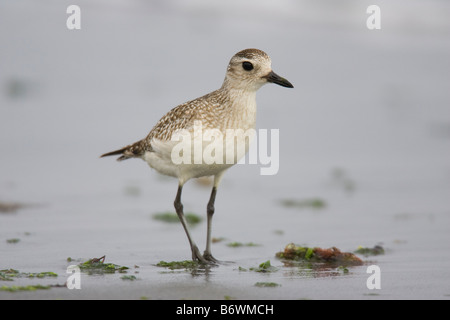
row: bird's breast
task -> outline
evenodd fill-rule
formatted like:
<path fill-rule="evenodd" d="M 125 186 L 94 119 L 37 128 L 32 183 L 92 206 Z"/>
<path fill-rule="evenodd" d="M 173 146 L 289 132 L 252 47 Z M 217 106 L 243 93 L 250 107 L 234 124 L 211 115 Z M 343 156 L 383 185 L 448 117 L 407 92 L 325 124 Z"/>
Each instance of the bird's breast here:
<path fill-rule="evenodd" d="M 226 116 L 224 129 L 240 129 L 245 131 L 249 129 L 254 129 L 256 124 L 256 112 L 257 108 L 256 103 L 256 92 L 251 92 L 249 93 L 241 94 L 230 101 L 234 101 L 230 106 L 227 111 L 228 115 Z"/>

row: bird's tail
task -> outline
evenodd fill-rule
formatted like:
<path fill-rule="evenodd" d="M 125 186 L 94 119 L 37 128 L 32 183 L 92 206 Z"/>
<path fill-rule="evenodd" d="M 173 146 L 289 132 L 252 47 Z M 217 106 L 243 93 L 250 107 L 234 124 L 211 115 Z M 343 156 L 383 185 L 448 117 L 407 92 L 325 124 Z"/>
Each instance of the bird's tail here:
<path fill-rule="evenodd" d="M 104 157 L 118 155 L 122 155 L 122 156 L 117 159 L 119 161 L 127 159 L 123 154 L 127 149 L 129 147 L 124 147 L 124 148 L 103 154 L 100 156 L 101 158 Z"/>
<path fill-rule="evenodd" d="M 142 141 L 139 141 L 135 143 L 122 148 L 117 150 L 106 153 L 101 155 L 100 158 L 104 157 L 118 155 L 122 155 L 116 160 L 119 161 L 125 160 L 127 159 L 136 157 L 140 157 L 143 153 L 142 145 Z"/>

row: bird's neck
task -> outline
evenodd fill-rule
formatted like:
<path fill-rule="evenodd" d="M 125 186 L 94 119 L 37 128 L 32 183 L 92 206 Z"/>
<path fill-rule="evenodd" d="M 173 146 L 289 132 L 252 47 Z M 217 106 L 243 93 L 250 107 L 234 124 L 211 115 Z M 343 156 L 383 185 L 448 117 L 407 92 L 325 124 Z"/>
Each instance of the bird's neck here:
<path fill-rule="evenodd" d="M 230 117 L 230 123 L 228 123 L 228 127 L 231 128 L 247 130 L 255 127 L 256 119 L 256 112 L 257 108 L 256 103 L 256 90 L 249 90 L 245 88 L 228 88 L 227 93 L 230 103 L 228 112 Z"/>

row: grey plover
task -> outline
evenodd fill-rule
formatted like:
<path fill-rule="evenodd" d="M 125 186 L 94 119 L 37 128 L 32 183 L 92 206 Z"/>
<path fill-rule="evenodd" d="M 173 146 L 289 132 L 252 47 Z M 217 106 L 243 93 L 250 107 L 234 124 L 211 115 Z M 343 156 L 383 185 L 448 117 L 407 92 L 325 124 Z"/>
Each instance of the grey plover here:
<path fill-rule="evenodd" d="M 196 99 L 177 106 L 161 118 L 145 138 L 118 150 L 103 154 L 101 157 L 119 155 L 118 161 L 134 158 L 141 158 L 160 173 L 178 178 L 178 189 L 174 203 L 174 207 L 188 238 L 192 253 L 192 259 L 207 263 L 214 263 L 218 261 L 211 255 L 211 236 L 212 218 L 215 210 L 214 205 L 218 186 L 223 175 L 227 169 L 237 162 L 247 153 L 249 146 L 249 140 L 245 140 L 244 152 L 234 154 L 233 160 L 209 162 L 202 159 L 198 160 L 192 147 L 195 143 L 198 128 L 200 123 L 202 129 L 208 129 L 225 136 L 231 130 L 246 130 L 255 128 L 256 114 L 256 91 L 266 83 L 274 83 L 284 87 L 293 88 L 292 84 L 272 71 L 270 57 L 263 51 L 256 49 L 245 49 L 235 54 L 229 62 L 223 84 L 219 89 Z M 213 175 L 214 179 L 211 195 L 207 207 L 207 234 L 206 249 L 202 255 L 192 237 L 183 213 L 183 206 L 181 200 L 183 185 L 190 179 Z M 180 153 L 180 138 L 174 139 L 175 135 L 181 132 L 192 134 L 183 143 Z M 205 139 L 201 141 L 203 147 L 207 147 L 213 141 L 219 141 L 216 134 L 214 139 Z M 175 154 L 191 161 L 174 161 L 174 147 L 178 148 Z"/>

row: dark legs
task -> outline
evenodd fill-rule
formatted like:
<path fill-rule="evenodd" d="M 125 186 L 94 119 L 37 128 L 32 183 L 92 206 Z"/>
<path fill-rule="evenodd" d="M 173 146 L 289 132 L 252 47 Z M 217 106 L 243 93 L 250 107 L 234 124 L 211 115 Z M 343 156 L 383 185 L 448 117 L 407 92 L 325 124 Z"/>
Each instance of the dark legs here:
<path fill-rule="evenodd" d="M 211 255 L 211 242 L 212 220 L 213 214 L 214 216 L 215 209 L 214 205 L 218 186 L 222 177 L 226 170 L 220 172 L 214 176 L 214 182 L 210 198 L 207 207 L 207 239 L 206 248 L 203 257 L 207 260 L 214 263 L 219 262 Z"/>
<path fill-rule="evenodd" d="M 204 263 L 208 263 L 205 259 L 201 254 L 197 246 L 193 240 L 188 229 L 186 220 L 183 211 L 183 206 L 181 202 L 182 185 L 178 186 L 178 190 L 176 198 L 174 204 L 176 211 L 177 214 L 182 224 L 189 241 L 192 253 L 192 260 L 195 261 L 199 260 L 200 261 Z"/>
<path fill-rule="evenodd" d="M 182 224 L 189 241 L 192 253 L 192 258 L 195 262 L 197 260 L 203 263 L 217 263 L 218 261 L 212 256 L 211 251 L 211 244 L 212 240 L 211 236 L 212 222 L 212 218 L 215 210 L 214 205 L 217 191 L 217 187 L 220 181 L 222 176 L 225 171 L 223 171 L 214 176 L 214 183 L 209 201 L 207 207 L 207 239 L 206 248 L 202 256 L 197 246 L 193 240 L 188 229 L 187 223 L 183 211 L 183 206 L 181 202 L 181 197 L 183 185 L 180 181 L 176 198 L 174 204 L 177 214 Z"/>
<path fill-rule="evenodd" d="M 211 193 L 210 199 L 207 206 L 207 238 L 206 249 L 203 256 L 206 260 L 214 262 L 218 261 L 212 256 L 211 251 L 211 238 L 212 218 L 214 213 L 215 207 L 214 209 L 214 204 L 217 191 L 217 188 L 214 186 Z"/>

